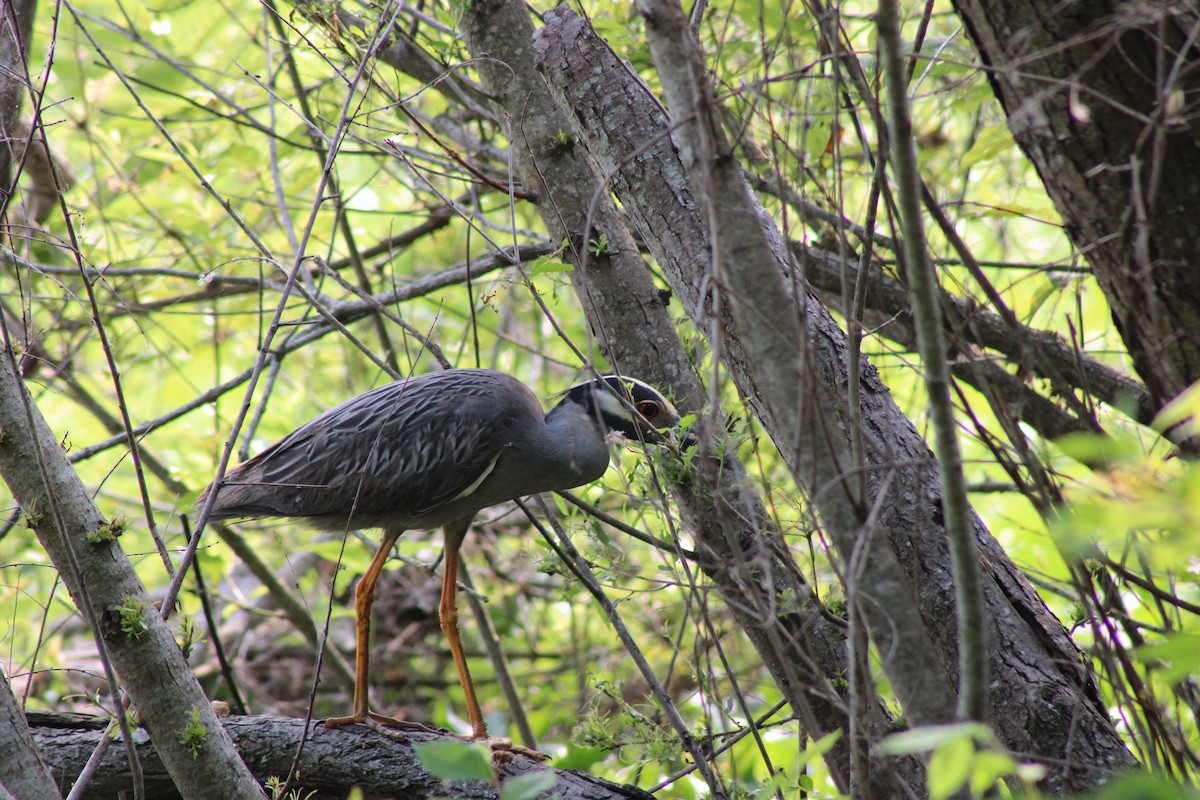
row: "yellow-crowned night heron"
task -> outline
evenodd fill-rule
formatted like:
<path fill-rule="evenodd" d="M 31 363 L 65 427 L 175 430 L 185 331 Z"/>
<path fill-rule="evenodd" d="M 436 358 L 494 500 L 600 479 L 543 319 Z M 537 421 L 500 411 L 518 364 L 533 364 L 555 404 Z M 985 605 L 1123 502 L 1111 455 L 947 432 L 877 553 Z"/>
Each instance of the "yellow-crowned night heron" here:
<path fill-rule="evenodd" d="M 445 527 L 445 558 L 440 617 L 460 678 L 475 739 L 487 739 L 487 731 L 468 671 L 457 628 L 456 578 L 460 547 L 477 510 L 521 496 L 574 487 L 599 479 L 609 462 L 608 433 L 616 430 L 631 440 L 662 441 L 656 431 L 679 422 L 675 408 L 659 393 L 639 380 L 610 376 L 571 387 L 546 415 L 533 392 L 512 376 L 485 369 L 452 369 L 393 382 L 364 393 L 324 413 L 228 473 L 217 492 L 210 518 L 295 517 L 324 529 L 340 531 L 383 528 L 382 544 L 356 588 L 357 653 L 354 707 L 351 716 L 326 721 L 328 727 L 371 719 L 387 725 L 396 721 L 371 713 L 368 707 L 369 624 L 374 588 L 393 546 L 404 530 Z"/>

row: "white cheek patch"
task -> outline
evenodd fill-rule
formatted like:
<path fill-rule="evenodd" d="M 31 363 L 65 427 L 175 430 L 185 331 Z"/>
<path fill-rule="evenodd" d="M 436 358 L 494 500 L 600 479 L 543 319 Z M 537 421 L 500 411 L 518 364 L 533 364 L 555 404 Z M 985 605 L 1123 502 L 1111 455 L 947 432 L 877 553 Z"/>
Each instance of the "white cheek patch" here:
<path fill-rule="evenodd" d="M 629 411 L 615 395 L 607 391 L 600 391 L 595 394 L 599 407 L 602 412 L 613 417 L 624 419 L 630 419 Z"/>

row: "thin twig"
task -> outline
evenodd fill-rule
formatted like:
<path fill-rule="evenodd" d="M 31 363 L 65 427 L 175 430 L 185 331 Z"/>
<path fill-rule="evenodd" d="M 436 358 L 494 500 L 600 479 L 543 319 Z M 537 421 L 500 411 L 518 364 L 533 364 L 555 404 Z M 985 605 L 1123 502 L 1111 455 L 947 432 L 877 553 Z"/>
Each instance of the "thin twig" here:
<path fill-rule="evenodd" d="M 959 679 L 958 718 L 982 721 L 988 720 L 987 677 L 988 659 L 981 579 L 966 491 L 950 389 L 950 378 L 933 267 L 928 258 L 921 213 L 920 181 L 907 94 L 907 75 L 900 49 L 899 9 L 896 0 L 881 0 L 877 20 L 882 59 L 887 77 L 887 92 L 894 173 L 898 186 L 900 221 L 904 231 L 904 251 L 914 318 L 925 375 L 942 486 L 942 511 L 953 560 L 959 655 Z"/>
<path fill-rule="evenodd" d="M 542 498 L 536 495 L 535 501 L 554 529 L 553 536 L 521 500 L 518 505 L 571 572 L 597 601 L 621 643 L 648 684 L 652 693 L 680 738 L 680 743 L 693 759 L 706 783 L 715 790 L 721 785 L 712 770 L 708 754 L 700 748 L 669 694 L 658 679 L 614 605 L 595 576 Z"/>

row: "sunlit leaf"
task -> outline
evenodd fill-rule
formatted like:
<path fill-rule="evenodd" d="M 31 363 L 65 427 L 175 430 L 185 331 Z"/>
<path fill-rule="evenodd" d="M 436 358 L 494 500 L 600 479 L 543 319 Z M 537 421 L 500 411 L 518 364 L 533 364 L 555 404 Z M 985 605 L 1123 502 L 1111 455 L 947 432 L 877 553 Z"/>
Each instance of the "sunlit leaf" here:
<path fill-rule="evenodd" d="M 501 800 L 530 800 L 540 794 L 551 790 L 557 783 L 557 775 L 550 770 L 535 772 L 514 776 L 503 781 L 500 792 Z"/>
<path fill-rule="evenodd" d="M 956 792 L 965 785 L 970 775 L 975 748 L 971 735 L 967 733 L 945 741 L 936 748 L 930 758 L 927 771 L 930 796 L 933 800 L 941 800 Z"/>
<path fill-rule="evenodd" d="M 1135 650 L 1135 656 L 1140 662 L 1160 665 L 1159 673 L 1165 680 L 1175 683 L 1186 677 L 1200 673 L 1200 633 L 1185 632 L 1171 634 Z"/>
<path fill-rule="evenodd" d="M 429 742 L 416 743 L 412 746 L 425 770 L 436 777 L 447 780 L 493 780 L 495 776 L 490 748 L 483 744 L 449 740 L 438 740 Z"/>
<path fill-rule="evenodd" d="M 950 742 L 966 738 L 987 742 L 994 737 L 989 727 L 980 723 L 955 723 L 951 724 L 922 726 L 890 735 L 881 740 L 878 748 L 881 752 L 892 755 L 930 752 Z"/>

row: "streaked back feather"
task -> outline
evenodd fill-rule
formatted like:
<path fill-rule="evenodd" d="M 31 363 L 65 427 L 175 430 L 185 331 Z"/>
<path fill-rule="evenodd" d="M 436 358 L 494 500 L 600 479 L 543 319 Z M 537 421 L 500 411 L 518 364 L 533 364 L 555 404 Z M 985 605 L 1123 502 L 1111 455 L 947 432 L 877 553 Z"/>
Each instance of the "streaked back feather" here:
<path fill-rule="evenodd" d="M 211 519 L 270 516 L 311 518 L 324 525 L 346 519 L 353 529 L 383 524 L 382 517 L 415 518 L 428 513 L 470 487 L 509 445 L 520 425 L 543 420 L 541 408 L 532 392 L 514 377 L 488 370 L 453 370 L 423 375 L 381 386 L 330 409 L 226 474 Z"/>

